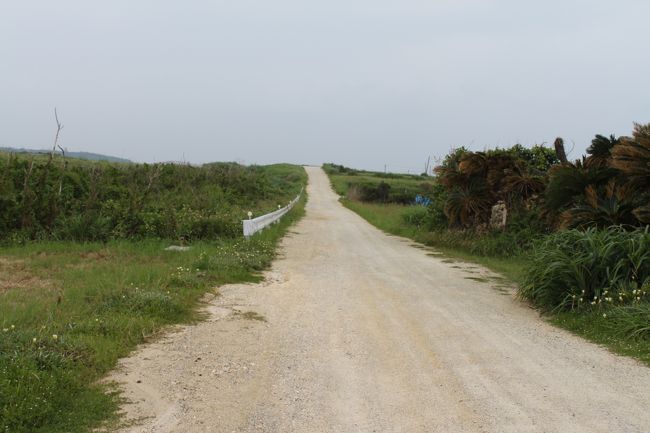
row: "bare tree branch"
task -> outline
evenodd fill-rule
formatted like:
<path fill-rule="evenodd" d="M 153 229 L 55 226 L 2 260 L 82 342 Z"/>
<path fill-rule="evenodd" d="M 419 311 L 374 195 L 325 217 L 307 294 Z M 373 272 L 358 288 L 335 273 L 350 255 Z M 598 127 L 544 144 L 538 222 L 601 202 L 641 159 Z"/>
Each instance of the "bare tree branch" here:
<path fill-rule="evenodd" d="M 60 121 L 58 117 L 58 113 L 56 108 L 56 106 L 54 110 L 56 125 L 57 123 L 57 129 L 52 150 L 50 154 L 50 159 L 48 163 L 49 166 L 49 163 L 53 158 L 55 152 L 57 147 L 61 148 L 58 144 L 60 133 L 63 128 L 63 126 Z"/>

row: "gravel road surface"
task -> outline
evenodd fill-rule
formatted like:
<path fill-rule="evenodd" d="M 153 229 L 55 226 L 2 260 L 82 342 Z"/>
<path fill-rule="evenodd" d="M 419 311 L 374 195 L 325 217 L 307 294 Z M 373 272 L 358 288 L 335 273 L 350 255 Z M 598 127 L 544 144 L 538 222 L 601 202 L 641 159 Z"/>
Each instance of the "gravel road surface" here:
<path fill-rule="evenodd" d="M 524 304 L 514 299 L 511 291 L 491 272 L 473 265 L 453 263 L 404 239 L 384 234 L 341 205 L 321 168 L 307 168 L 309 175 L 307 214 L 282 242 L 281 255 L 262 284 L 225 286 L 208 305 L 210 319 L 197 325 L 179 328 L 123 360 L 112 378 L 120 384 L 130 402 L 123 407 L 130 424 L 121 431 L 131 433 L 260 432 L 299 433 L 410 433 L 511 432 L 604 433 L 650 432 L 650 370 L 631 359 L 618 356 L 548 324 Z"/>

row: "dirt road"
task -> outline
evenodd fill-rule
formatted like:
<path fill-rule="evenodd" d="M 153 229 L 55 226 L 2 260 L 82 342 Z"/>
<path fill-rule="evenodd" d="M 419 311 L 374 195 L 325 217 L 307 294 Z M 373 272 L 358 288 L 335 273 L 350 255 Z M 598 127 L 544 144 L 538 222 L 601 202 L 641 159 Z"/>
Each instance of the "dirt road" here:
<path fill-rule="evenodd" d="M 129 418 L 139 420 L 124 432 L 203 432 L 402 433 L 511 432 L 605 433 L 650 432 L 650 370 L 630 359 L 619 357 L 545 323 L 537 314 L 490 280 L 490 273 L 475 266 L 452 264 L 405 240 L 385 235 L 339 204 L 323 171 L 309 167 L 307 215 L 283 242 L 283 252 L 264 284 L 228 286 L 210 303 L 211 320 L 182 329 L 126 358 L 115 376 L 133 403 L 124 407 Z M 251 311 L 264 317 L 266 321 L 252 320 Z"/>

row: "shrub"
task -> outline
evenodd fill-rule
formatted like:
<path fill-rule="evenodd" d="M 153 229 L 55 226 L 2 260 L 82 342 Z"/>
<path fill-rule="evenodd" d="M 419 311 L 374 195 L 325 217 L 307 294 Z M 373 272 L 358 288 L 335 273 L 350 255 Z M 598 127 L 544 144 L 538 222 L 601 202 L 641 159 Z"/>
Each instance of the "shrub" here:
<path fill-rule="evenodd" d="M 259 166 L 243 166 L 232 163 L 214 163 L 198 167 L 178 164 L 113 164 L 66 159 L 56 156 L 51 160 L 42 156 L 22 156 L 0 153 L 0 242 L 13 243 L 16 239 L 23 240 L 49 239 L 54 240 L 101 241 L 123 238 L 210 239 L 235 236 L 238 232 L 239 219 L 245 215 L 244 205 L 247 211 L 262 208 L 270 210 L 294 197 L 306 179 L 302 168 L 287 165 Z"/>
<path fill-rule="evenodd" d="M 525 253 L 530 249 L 531 245 L 534 241 L 542 236 L 540 233 L 530 229 L 526 230 L 498 231 L 478 232 L 474 230 L 437 229 L 420 235 L 423 241 L 429 245 L 447 248 L 451 248 L 482 256 L 505 257 L 514 257 Z"/>
<path fill-rule="evenodd" d="M 574 230 L 563 231 L 550 235 L 535 248 L 531 256 L 531 264 L 526 273 L 525 279 L 519 294 L 543 309 L 569 309 L 585 306 L 618 305 L 644 301 L 650 290 L 650 233 L 647 228 L 628 231 L 616 225 L 605 230 L 589 229 L 584 231 Z"/>
<path fill-rule="evenodd" d="M 377 180 L 365 178 L 367 179 L 348 181 L 347 186 L 347 197 L 352 200 L 376 203 L 391 203 L 408 205 L 414 203 L 417 195 L 427 195 L 433 187 L 431 183 L 414 183 L 397 180 Z"/>
<path fill-rule="evenodd" d="M 387 183 L 383 181 L 379 183 L 372 183 L 368 182 L 349 184 L 348 197 L 365 202 L 380 202 L 384 203 L 389 201 L 389 197 L 391 186 Z"/>
<path fill-rule="evenodd" d="M 426 224 L 428 213 L 427 208 L 420 206 L 411 206 L 405 210 L 402 214 L 402 219 L 405 224 L 414 226 L 421 227 Z"/>
<path fill-rule="evenodd" d="M 214 216 L 204 217 L 192 222 L 190 230 L 190 237 L 194 239 L 206 239 L 233 238 L 239 236 L 241 232 L 241 224 L 239 220 L 226 217 L 228 216 L 218 216 Z"/>

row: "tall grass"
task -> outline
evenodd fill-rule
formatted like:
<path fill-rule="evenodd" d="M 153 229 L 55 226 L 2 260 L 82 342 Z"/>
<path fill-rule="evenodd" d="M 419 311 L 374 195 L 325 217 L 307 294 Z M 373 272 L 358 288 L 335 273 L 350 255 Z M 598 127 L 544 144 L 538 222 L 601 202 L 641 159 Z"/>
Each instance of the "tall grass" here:
<path fill-rule="evenodd" d="M 598 307 L 627 304 L 646 301 L 650 290 L 650 233 L 647 228 L 628 231 L 620 227 L 611 227 L 605 230 L 588 229 L 584 231 L 576 230 L 561 231 L 550 235 L 534 249 L 530 266 L 519 294 L 544 310 L 572 309 L 585 306 Z"/>
<path fill-rule="evenodd" d="M 478 233 L 472 230 L 451 230 L 434 230 L 423 232 L 421 236 L 426 243 L 433 246 L 444 248 L 451 248 L 461 250 L 467 253 L 480 256 L 506 258 L 517 257 L 527 253 L 534 239 L 539 236 L 531 230 L 521 231 L 490 231 L 482 233 Z"/>

